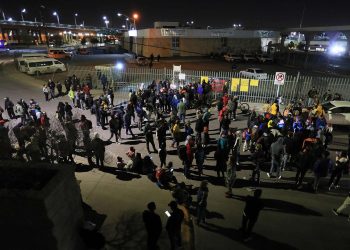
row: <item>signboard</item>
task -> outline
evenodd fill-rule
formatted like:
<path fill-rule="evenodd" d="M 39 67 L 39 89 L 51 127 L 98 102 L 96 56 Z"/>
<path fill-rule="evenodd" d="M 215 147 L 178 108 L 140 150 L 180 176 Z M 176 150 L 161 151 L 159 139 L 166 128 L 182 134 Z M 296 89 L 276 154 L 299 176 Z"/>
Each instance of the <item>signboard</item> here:
<path fill-rule="evenodd" d="M 240 91 L 243 92 L 248 92 L 249 86 L 249 79 L 241 79 Z"/>
<path fill-rule="evenodd" d="M 181 65 L 178 66 L 174 65 L 173 66 L 173 71 L 174 73 L 177 72 L 181 73 Z"/>
<path fill-rule="evenodd" d="M 179 80 L 185 80 L 186 75 L 184 73 L 180 73 L 179 76 Z"/>
<path fill-rule="evenodd" d="M 137 30 L 129 30 L 128 33 L 129 37 L 137 37 Z"/>
<path fill-rule="evenodd" d="M 200 83 L 204 82 L 202 81 L 204 80 L 207 84 L 209 81 L 209 80 L 208 76 L 201 76 Z"/>
<path fill-rule="evenodd" d="M 236 92 L 237 90 L 237 86 L 238 86 L 240 82 L 240 78 L 232 78 L 231 81 L 231 92 Z"/>
<path fill-rule="evenodd" d="M 275 77 L 275 79 L 274 84 L 277 85 L 284 85 L 286 76 L 286 72 L 276 72 Z"/>
<path fill-rule="evenodd" d="M 251 79 L 250 82 L 250 86 L 258 87 L 259 83 L 259 80 L 255 79 Z"/>

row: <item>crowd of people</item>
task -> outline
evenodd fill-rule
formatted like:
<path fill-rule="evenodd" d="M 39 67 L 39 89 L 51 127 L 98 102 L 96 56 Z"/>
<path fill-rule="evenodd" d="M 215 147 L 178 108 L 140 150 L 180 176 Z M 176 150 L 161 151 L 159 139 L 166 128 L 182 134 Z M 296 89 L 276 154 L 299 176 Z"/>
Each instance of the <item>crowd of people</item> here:
<path fill-rule="evenodd" d="M 64 91 L 61 83 L 50 81 L 44 85 L 42 90 L 46 101 L 68 95 L 70 102 L 60 100 L 57 105 L 56 116 L 49 118 L 39 103 L 32 99 L 27 103 L 22 98 L 15 104 L 6 96 L 3 110 L 0 106 L 0 159 L 17 159 L 33 162 L 44 161 L 74 163 L 74 156 L 79 148 L 83 151 L 89 165 L 104 168 L 106 146 L 112 144 L 113 136 L 118 144 L 137 138 L 135 128 L 142 132 L 148 154 L 157 153 L 161 164 L 157 166 L 149 155 L 144 156 L 132 146 L 124 155 L 118 155 L 115 166 L 119 169 L 146 174 L 161 188 L 169 187 L 169 182 L 174 182 L 175 186 L 184 192 L 186 187 L 177 183 L 172 173 L 173 161 L 167 161 L 167 135 L 171 134 L 171 147 L 175 148 L 182 163 L 184 177 L 189 178 L 194 174 L 202 178 L 208 155 L 214 147 L 215 166 L 218 179 L 223 180 L 227 187 L 226 197 L 232 197 L 242 153 L 247 151 L 252 163 L 251 184 L 257 186 L 261 184 L 261 169 L 268 166 L 267 177 L 281 179 L 285 170 L 295 170 L 295 188 L 299 189 L 303 188 L 303 181 L 308 169 L 314 172 L 314 180 L 309 187 L 316 193 L 319 189 L 321 179 L 329 175 L 328 190 L 337 189 L 343 174 L 348 172 L 348 152 L 338 152 L 335 160 L 331 160 L 328 146 L 332 141 L 332 125 L 327 122 L 321 101 L 315 88 L 309 91 L 308 106 L 299 101 L 291 102 L 282 109 L 278 99 L 266 101 L 261 110 L 252 110 L 247 117 L 246 127 L 242 129 L 234 128 L 237 117 L 238 96 L 229 94 L 226 85 L 217 99 L 213 99 L 211 85 L 207 82 L 186 84 L 178 89 L 172 89 L 170 81 L 153 81 L 147 88 L 129 92 L 129 102 L 125 105 L 115 105 L 113 89 L 104 85 L 104 91 L 102 95 L 95 97 L 90 93 L 92 86 L 90 81 L 82 83 L 75 75 L 64 81 Z M 205 221 L 205 209 L 207 204 L 208 188 L 204 181 L 198 191 L 197 220 L 198 225 Z M 252 229 L 257 219 L 258 211 L 250 208 L 246 212 L 242 226 L 245 238 L 249 238 Z M 104 141 L 95 130 L 95 126 L 110 131 L 110 138 Z M 214 119 L 218 119 L 219 138 L 210 138 L 209 131 L 217 129 L 213 123 Z M 264 206 L 257 201 L 262 194 L 258 191 L 250 203 L 258 204 L 259 210 Z M 83 110 L 89 110 L 96 119 L 95 125 L 86 115 Z M 195 121 L 191 122 L 188 113 L 189 109 L 195 109 Z M 170 238 L 172 246 L 178 245 L 178 236 Z M 73 109 L 81 110 L 80 114 L 74 116 Z M 149 211 L 155 210 L 154 204 L 149 204 Z M 146 225 L 150 215 L 146 213 L 144 218 Z M 14 125 L 5 125 L 11 120 L 15 121 Z M 217 109 L 217 118 L 213 113 L 213 108 Z M 127 137 L 122 139 L 123 128 Z M 153 247 L 154 238 L 148 239 Z M 154 140 L 154 133 L 158 141 L 157 146 Z M 171 203 L 170 207 L 175 210 L 175 204 Z M 332 98 L 325 94 L 324 98 Z M 254 214 L 249 219 L 249 213 Z M 8 117 L 4 116 L 5 110 Z"/>

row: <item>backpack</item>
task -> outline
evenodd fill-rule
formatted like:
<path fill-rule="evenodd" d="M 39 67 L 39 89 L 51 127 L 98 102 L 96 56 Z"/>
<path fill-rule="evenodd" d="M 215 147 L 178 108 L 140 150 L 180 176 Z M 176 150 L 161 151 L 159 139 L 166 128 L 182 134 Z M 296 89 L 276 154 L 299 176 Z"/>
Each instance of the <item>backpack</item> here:
<path fill-rule="evenodd" d="M 178 155 L 180 160 L 185 161 L 187 158 L 186 150 L 186 146 L 184 145 L 180 145 L 177 150 Z"/>

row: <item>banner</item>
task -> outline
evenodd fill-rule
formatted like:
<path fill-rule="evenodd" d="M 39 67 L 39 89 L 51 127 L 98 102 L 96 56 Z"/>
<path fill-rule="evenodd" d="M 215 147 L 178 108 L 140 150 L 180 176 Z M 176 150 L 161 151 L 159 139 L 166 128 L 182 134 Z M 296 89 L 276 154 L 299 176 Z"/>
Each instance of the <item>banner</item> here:
<path fill-rule="evenodd" d="M 242 92 L 248 92 L 249 86 L 249 79 L 241 79 L 240 90 Z"/>
<path fill-rule="evenodd" d="M 255 79 L 251 79 L 250 82 L 250 86 L 258 87 L 259 83 L 259 80 Z"/>
<path fill-rule="evenodd" d="M 200 83 L 204 82 L 202 81 L 204 80 L 207 84 L 209 81 L 209 80 L 208 76 L 201 76 Z"/>
<path fill-rule="evenodd" d="M 237 90 L 237 88 L 240 82 L 240 78 L 232 78 L 231 81 L 231 92 L 236 92 Z"/>

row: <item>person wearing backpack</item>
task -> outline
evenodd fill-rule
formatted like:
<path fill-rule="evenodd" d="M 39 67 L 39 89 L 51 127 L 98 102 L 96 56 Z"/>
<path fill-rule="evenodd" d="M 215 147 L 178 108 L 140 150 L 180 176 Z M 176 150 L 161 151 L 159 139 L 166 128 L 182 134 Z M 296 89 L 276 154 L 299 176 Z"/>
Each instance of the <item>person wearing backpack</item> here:
<path fill-rule="evenodd" d="M 328 185 L 330 190 L 333 188 L 339 188 L 340 186 L 338 185 L 344 171 L 345 171 L 348 166 L 349 159 L 346 152 L 344 151 L 339 154 L 336 157 L 335 167 L 332 170 L 331 178 L 330 179 Z"/>

